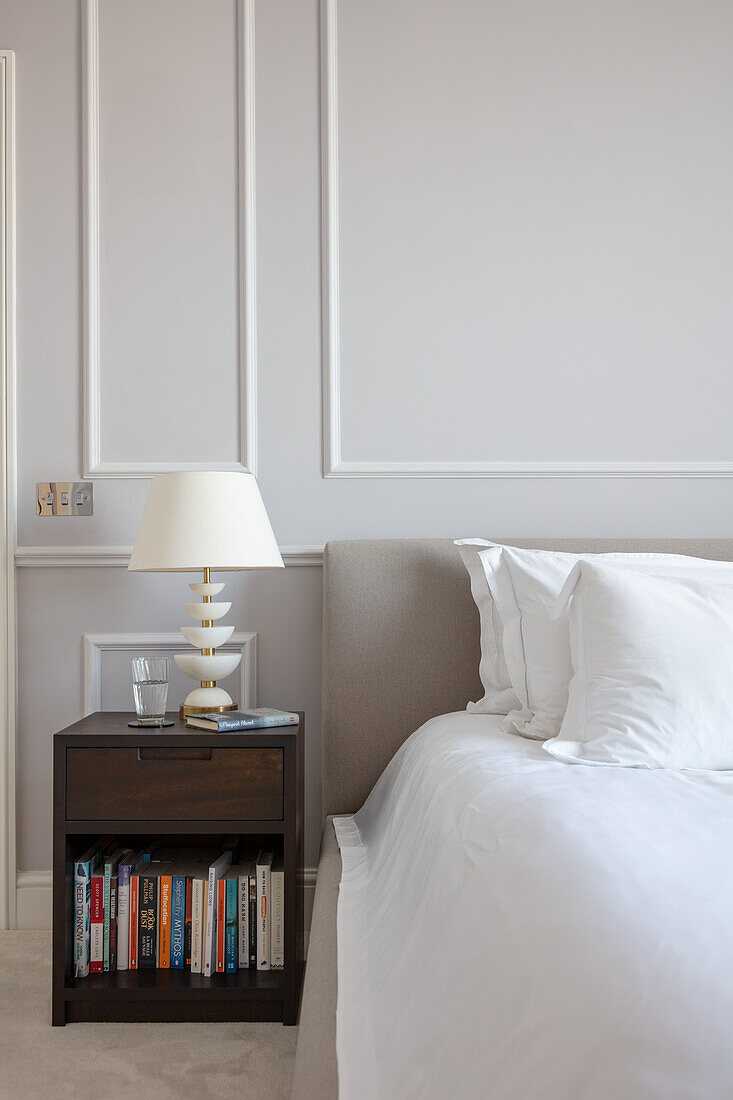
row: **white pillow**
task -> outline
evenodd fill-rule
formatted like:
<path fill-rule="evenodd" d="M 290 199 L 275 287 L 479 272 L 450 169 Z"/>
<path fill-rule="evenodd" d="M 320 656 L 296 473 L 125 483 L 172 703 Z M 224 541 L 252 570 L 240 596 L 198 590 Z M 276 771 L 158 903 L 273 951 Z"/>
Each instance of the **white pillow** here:
<path fill-rule="evenodd" d="M 502 638 L 503 626 L 487 583 L 486 575 L 479 554 L 481 550 L 496 545 L 484 539 L 463 539 L 454 541 L 469 575 L 472 596 L 478 608 L 480 619 L 480 639 L 481 653 L 479 673 L 485 694 L 481 700 L 467 703 L 467 711 L 475 713 L 506 714 L 520 705 L 512 686 L 504 655 Z"/>
<path fill-rule="evenodd" d="M 570 684 L 568 707 L 558 736 L 542 746 L 552 756 L 571 762 L 653 768 L 733 769 L 733 586 L 704 580 L 654 576 L 583 561 L 572 579 L 577 581 L 569 613 L 571 646 L 575 673 Z"/>
<path fill-rule="evenodd" d="M 581 559 L 649 573 L 696 578 L 710 577 L 733 584 L 733 564 L 677 555 L 613 553 L 600 555 L 576 554 L 501 546 L 495 544 L 479 552 L 489 587 L 503 624 L 503 647 L 510 680 L 521 706 L 507 715 L 504 726 L 528 737 L 543 740 L 557 735 L 566 709 L 568 687 L 572 674 L 567 616 L 556 617 L 557 600 L 573 569 Z"/>

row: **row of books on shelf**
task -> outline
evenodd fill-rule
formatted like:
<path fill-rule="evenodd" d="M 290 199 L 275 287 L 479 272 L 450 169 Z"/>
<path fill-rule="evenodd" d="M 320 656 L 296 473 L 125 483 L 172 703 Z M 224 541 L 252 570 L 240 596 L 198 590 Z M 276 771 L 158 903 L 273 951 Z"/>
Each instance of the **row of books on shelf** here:
<path fill-rule="evenodd" d="M 257 852 L 245 850 L 238 838 L 225 839 L 220 848 L 169 849 L 157 842 L 137 851 L 121 846 L 113 838 L 104 838 L 74 862 L 74 952 L 75 976 L 82 979 L 91 973 L 156 968 L 189 971 L 207 976 L 250 968 L 265 970 L 284 968 L 284 872 L 282 856 L 266 848 Z"/>

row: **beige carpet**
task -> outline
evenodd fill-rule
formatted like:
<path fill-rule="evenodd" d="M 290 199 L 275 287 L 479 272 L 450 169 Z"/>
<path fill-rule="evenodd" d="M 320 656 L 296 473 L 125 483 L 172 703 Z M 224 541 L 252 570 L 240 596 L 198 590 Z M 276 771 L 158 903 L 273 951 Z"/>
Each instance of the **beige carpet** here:
<path fill-rule="evenodd" d="M 0 932 L 0 1097 L 4 1100 L 114 1100 L 125 1097 L 134 1100 L 204 1100 L 209 1097 L 272 1100 L 289 1097 L 297 1029 L 279 1024 L 211 1023 L 153 1024 L 70 1024 L 63 1028 L 50 1027 L 51 937 L 48 932 Z"/>

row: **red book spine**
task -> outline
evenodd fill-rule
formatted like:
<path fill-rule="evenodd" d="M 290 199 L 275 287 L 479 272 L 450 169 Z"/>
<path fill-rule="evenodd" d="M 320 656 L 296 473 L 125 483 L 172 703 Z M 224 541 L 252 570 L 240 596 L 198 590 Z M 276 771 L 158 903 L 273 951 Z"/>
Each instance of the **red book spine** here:
<path fill-rule="evenodd" d="M 216 973 L 223 973 L 225 970 L 225 940 L 226 918 L 226 879 L 220 878 L 217 883 L 217 917 L 216 932 L 217 936 L 216 951 Z"/>
<path fill-rule="evenodd" d="M 103 877 L 99 875 L 93 875 L 91 881 L 90 926 L 90 969 L 91 973 L 103 972 L 103 918 L 104 914 L 103 897 Z"/>
<path fill-rule="evenodd" d="M 129 934 L 129 970 L 135 970 L 138 968 L 138 922 L 139 912 L 138 905 L 139 883 L 139 876 L 136 874 L 130 876 L 129 921 L 130 919 Z"/>

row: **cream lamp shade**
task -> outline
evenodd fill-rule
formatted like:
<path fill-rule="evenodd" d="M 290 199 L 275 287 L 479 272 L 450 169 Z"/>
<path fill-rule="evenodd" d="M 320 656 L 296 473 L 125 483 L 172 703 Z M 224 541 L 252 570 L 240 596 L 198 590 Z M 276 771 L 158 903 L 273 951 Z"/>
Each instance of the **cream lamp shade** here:
<path fill-rule="evenodd" d="M 232 607 L 230 601 L 212 601 L 225 588 L 224 583 L 211 583 L 211 571 L 280 568 L 284 565 L 254 475 L 240 472 L 192 471 L 160 475 L 153 479 L 128 569 L 141 572 L 178 572 L 203 571 L 203 581 L 188 584 L 198 600 L 184 605 L 195 624 L 181 628 L 184 639 L 201 651 L 175 655 L 174 659 L 184 673 L 201 684 L 187 696 L 180 710 L 182 715 L 217 710 L 235 710 L 237 706 L 225 690 L 217 686 L 216 680 L 232 673 L 240 663 L 241 654 L 215 653 L 216 647 L 226 645 L 235 627 L 219 623 Z"/>
<path fill-rule="evenodd" d="M 283 567 L 283 563 L 255 477 L 247 472 L 189 471 L 156 476 L 153 480 L 128 567 L 130 571 L 153 572 L 185 572 L 205 569 L 234 571 L 245 569 Z"/>

